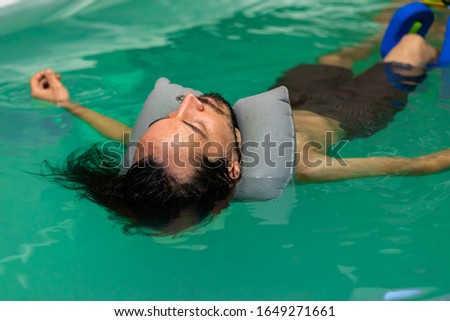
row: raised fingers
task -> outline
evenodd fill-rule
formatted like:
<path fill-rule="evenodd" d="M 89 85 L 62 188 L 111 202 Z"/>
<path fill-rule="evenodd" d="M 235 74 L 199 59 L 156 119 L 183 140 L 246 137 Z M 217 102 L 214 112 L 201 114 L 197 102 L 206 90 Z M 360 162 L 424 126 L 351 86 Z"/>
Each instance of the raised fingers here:
<path fill-rule="evenodd" d="M 60 81 L 59 82 L 60 76 L 58 79 L 58 77 L 53 70 L 49 69 L 47 69 L 44 74 L 46 79 L 51 87 L 55 89 L 62 87 L 62 85 Z"/>

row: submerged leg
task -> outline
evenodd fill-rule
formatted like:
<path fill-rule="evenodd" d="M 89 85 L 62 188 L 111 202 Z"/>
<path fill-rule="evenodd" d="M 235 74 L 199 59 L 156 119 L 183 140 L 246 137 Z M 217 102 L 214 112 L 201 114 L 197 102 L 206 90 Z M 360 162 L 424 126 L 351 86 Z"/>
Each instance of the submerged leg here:
<path fill-rule="evenodd" d="M 328 97 L 334 104 L 335 108 L 331 109 L 329 116 L 339 121 L 350 138 L 367 137 L 386 127 L 393 119 L 396 113 L 402 110 L 406 105 L 408 96 L 425 77 L 425 67 L 437 58 L 437 50 L 426 43 L 424 39 L 417 35 L 408 34 L 393 48 L 383 61 L 345 84 L 323 94 Z"/>
<path fill-rule="evenodd" d="M 382 38 L 382 34 L 378 34 L 364 41 L 356 46 L 343 48 L 336 52 L 324 55 L 319 57 L 317 62 L 320 64 L 335 66 L 344 68 L 351 69 L 356 61 L 366 58 L 373 52 L 373 48 L 377 46 Z"/>

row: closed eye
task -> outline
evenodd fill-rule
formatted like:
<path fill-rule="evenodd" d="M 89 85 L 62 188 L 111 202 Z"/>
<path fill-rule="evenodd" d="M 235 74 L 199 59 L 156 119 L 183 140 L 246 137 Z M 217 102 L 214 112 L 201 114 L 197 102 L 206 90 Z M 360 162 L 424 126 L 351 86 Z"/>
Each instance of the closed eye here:
<path fill-rule="evenodd" d="M 207 136 L 204 131 L 197 127 L 192 124 L 185 121 L 181 121 L 189 127 L 195 132 L 199 134 L 204 138 L 207 139 Z M 167 118 L 168 117 L 162 117 L 164 118 L 157 119 L 151 123 L 149 124 L 148 128 L 149 128 L 157 122 Z M 199 123 L 204 129 L 206 128 L 204 123 L 200 122 Z"/>
<path fill-rule="evenodd" d="M 192 124 L 187 122 L 183 120 L 182 122 L 192 129 L 195 132 L 199 134 L 205 139 L 207 139 L 207 136 L 204 131 L 203 131 L 197 127 Z"/>

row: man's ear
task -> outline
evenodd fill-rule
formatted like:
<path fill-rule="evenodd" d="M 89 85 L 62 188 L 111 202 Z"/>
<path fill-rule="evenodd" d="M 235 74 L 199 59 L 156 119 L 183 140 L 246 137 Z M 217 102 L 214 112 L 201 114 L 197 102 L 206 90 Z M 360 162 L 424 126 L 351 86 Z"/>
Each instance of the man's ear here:
<path fill-rule="evenodd" d="M 228 168 L 229 173 L 229 177 L 233 180 L 237 180 L 240 178 L 241 170 L 240 166 L 238 153 L 234 150 L 232 156 L 231 164 Z M 240 147 L 242 143 L 240 130 L 236 128 L 234 128 L 235 133 L 237 141 L 239 145 L 238 149 Z"/>
<path fill-rule="evenodd" d="M 230 166 L 228 168 L 229 177 L 233 180 L 235 181 L 239 179 L 240 178 L 241 168 L 239 162 L 236 160 L 234 160 Z"/>

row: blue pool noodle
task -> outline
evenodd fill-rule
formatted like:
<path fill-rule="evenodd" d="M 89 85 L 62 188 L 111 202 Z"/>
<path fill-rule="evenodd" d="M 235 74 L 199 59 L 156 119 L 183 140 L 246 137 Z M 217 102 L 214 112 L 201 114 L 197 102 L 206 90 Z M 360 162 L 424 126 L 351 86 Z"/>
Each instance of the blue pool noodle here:
<path fill-rule="evenodd" d="M 416 21 L 420 21 L 422 25 L 417 33 L 423 37 L 426 35 L 434 20 L 434 14 L 427 6 L 422 3 L 417 2 L 413 2 L 398 9 L 393 16 L 387 29 L 384 36 L 381 47 L 381 55 L 383 59 L 401 39 L 405 35 L 409 33 L 413 25 Z"/>

